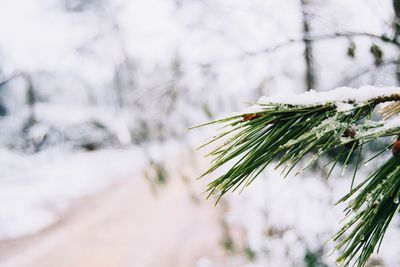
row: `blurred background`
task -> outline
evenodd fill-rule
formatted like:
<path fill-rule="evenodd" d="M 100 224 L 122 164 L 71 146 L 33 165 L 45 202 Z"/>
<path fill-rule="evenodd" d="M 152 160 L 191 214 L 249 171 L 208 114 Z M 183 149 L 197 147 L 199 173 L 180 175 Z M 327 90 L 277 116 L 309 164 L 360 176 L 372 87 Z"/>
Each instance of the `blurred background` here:
<path fill-rule="evenodd" d="M 0 9 L 0 266 L 137 267 L 303 266 L 308 267 L 336 266 L 330 238 L 343 220 L 342 208 L 333 205 L 349 188 L 352 174 L 325 180 L 326 172 L 317 166 L 299 176 L 282 180 L 274 169 L 267 169 L 258 180 L 240 194 L 229 194 L 215 207 L 213 196 L 206 201 L 205 186 L 213 177 L 196 180 L 208 166 L 207 149 L 196 151 L 197 147 L 215 134 L 214 127 L 187 130 L 191 126 L 228 115 L 247 107 L 249 101 L 286 92 L 326 91 L 343 85 L 357 87 L 366 84 L 381 86 L 397 86 L 400 82 L 400 0 L 250 0 L 1 0 Z M 373 256 L 368 266 L 400 266 L 400 222 L 395 218 L 378 255 Z"/>

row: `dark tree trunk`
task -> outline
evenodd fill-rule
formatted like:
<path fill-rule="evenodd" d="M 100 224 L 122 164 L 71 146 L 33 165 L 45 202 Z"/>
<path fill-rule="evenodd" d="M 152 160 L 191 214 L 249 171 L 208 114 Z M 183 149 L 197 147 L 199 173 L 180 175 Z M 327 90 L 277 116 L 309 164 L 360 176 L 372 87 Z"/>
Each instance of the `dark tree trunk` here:
<path fill-rule="evenodd" d="M 395 15 L 393 24 L 394 30 L 394 40 L 397 42 L 399 40 L 400 34 L 400 0 L 393 0 L 393 5 L 394 13 Z M 396 76 L 397 82 L 400 86 L 400 65 L 398 64 L 396 64 Z"/>
<path fill-rule="evenodd" d="M 4 100 L 2 96 L 3 90 L 5 88 L 6 82 L 5 80 L 4 82 L 0 73 L 0 117 L 6 116 L 7 114 L 7 110 L 5 105 Z"/>
<path fill-rule="evenodd" d="M 308 2 L 307 0 L 301 0 L 301 6 L 302 18 L 303 30 L 302 28 L 304 47 L 305 45 L 304 56 L 306 70 L 305 73 L 305 83 L 306 89 L 307 91 L 315 87 L 315 76 L 313 67 L 312 42 L 310 38 L 310 15 L 307 10 Z"/>
<path fill-rule="evenodd" d="M 395 33 L 394 38 L 397 40 L 400 35 L 400 0 L 393 0 L 393 6 L 395 15 L 394 22 L 394 27 Z"/>

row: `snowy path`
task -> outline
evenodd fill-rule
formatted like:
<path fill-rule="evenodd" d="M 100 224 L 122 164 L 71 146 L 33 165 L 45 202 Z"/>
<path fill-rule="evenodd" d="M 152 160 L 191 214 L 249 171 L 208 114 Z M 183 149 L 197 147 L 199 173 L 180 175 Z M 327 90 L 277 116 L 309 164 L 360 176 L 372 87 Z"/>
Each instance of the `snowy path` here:
<path fill-rule="evenodd" d="M 157 267 L 180 266 L 185 267 L 196 266 L 195 262 L 204 255 L 220 258 L 222 253 L 218 243 L 220 236 L 218 224 L 219 214 L 212 201 L 206 201 L 194 202 L 191 197 L 185 184 L 181 179 L 172 179 L 169 184 L 154 197 L 148 182 L 138 174 L 123 180 L 92 197 L 88 197 L 79 201 L 79 206 L 72 209 L 61 223 L 37 235 L 13 242 L 0 242 L 0 265 L 4 267 L 55 267 L 137 267 Z"/>

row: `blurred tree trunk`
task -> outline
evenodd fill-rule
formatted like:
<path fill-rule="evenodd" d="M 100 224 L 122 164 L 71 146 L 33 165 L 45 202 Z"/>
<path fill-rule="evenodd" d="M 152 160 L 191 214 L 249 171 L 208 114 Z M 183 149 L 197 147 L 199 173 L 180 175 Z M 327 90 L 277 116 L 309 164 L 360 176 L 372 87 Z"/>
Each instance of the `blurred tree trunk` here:
<path fill-rule="evenodd" d="M 304 55 L 305 64 L 306 68 L 305 75 L 305 83 L 306 89 L 307 91 L 315 87 L 315 75 L 313 66 L 312 45 L 313 45 L 311 40 L 310 39 L 310 15 L 307 9 L 309 4 L 307 0 L 301 0 L 302 23 L 303 27 L 302 31 L 304 46 L 305 46 Z"/>
<path fill-rule="evenodd" d="M 120 26 L 117 21 L 115 15 L 111 17 L 112 21 L 112 25 L 115 33 L 116 38 L 115 38 L 118 43 L 120 49 L 121 55 L 121 62 L 115 66 L 115 71 L 114 84 L 116 92 L 117 104 L 120 109 L 124 109 L 129 103 L 133 99 L 129 99 L 129 95 L 131 95 L 131 92 L 135 90 L 136 86 L 135 77 L 136 70 L 135 65 L 132 59 L 129 55 L 126 48 L 125 41 L 121 32 Z"/>
<path fill-rule="evenodd" d="M 35 111 L 35 105 L 36 101 L 35 90 L 33 85 L 32 80 L 29 74 L 25 74 L 24 76 L 26 80 L 27 84 L 26 102 L 29 108 L 29 119 L 30 123 L 34 124 L 36 120 Z"/>
<path fill-rule="evenodd" d="M 3 90 L 5 87 L 5 83 L 6 85 L 7 80 L 4 80 L 0 71 L 0 117 L 6 116 L 7 114 L 7 110 L 5 105 L 4 100 L 2 96 Z"/>
<path fill-rule="evenodd" d="M 397 42 L 399 40 L 400 34 L 400 0 L 393 0 L 393 4 L 394 14 L 395 14 L 393 26 L 394 26 L 394 40 Z M 400 86 L 400 64 L 396 64 L 396 76 L 397 82 Z"/>
<path fill-rule="evenodd" d="M 400 0 L 393 0 L 393 6 L 395 15 L 394 22 L 395 34 L 394 38 L 397 40 L 400 35 Z"/>

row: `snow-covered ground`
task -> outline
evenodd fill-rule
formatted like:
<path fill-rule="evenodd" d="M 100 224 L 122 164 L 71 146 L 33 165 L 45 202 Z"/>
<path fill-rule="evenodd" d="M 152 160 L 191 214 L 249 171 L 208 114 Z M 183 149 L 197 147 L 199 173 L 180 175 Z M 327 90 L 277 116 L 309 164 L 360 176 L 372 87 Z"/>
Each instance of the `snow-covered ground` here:
<path fill-rule="evenodd" d="M 69 206 L 73 200 L 87 194 L 95 192 L 109 184 L 115 179 L 124 177 L 136 170 L 144 167 L 147 163 L 143 153 L 137 148 L 132 148 L 121 150 L 105 150 L 90 152 L 79 152 L 59 149 L 50 149 L 37 154 L 29 156 L 1 149 L 0 157 L 2 172 L 0 176 L 0 200 L 2 204 L 0 208 L 0 239 L 6 239 L 15 238 L 34 233 L 57 221 L 59 217 Z"/>
<path fill-rule="evenodd" d="M 2 204 L 0 208 L 0 240 L 18 238 L 44 229 L 57 221 L 64 212 L 79 198 L 86 195 L 90 195 L 111 184 L 134 173 L 145 173 L 149 171 L 149 161 L 162 163 L 169 158 L 181 154 L 188 153 L 187 147 L 183 146 L 176 141 L 172 141 L 161 143 L 155 143 L 140 147 L 130 147 L 118 149 L 106 149 L 95 151 L 77 151 L 61 147 L 50 149 L 31 155 L 24 154 L 2 149 L 0 155 L 0 163 L 2 170 L 0 177 L 0 200 Z M 145 179 L 145 177 L 137 177 L 137 179 Z"/>

